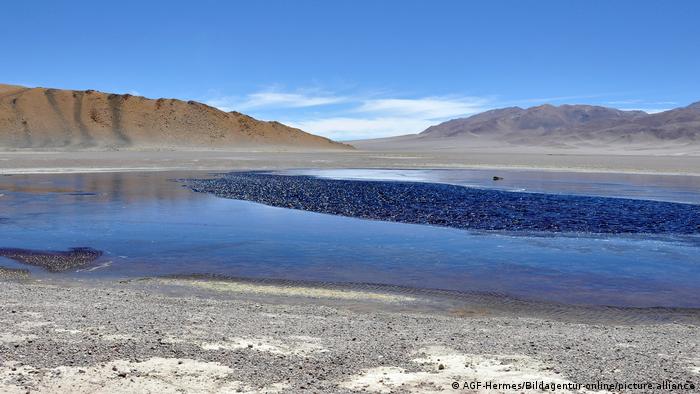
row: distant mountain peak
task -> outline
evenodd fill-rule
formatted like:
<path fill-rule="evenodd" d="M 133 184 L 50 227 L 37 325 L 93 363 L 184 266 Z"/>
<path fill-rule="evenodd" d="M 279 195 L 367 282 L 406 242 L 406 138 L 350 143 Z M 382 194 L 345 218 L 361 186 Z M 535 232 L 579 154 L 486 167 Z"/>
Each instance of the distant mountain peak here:
<path fill-rule="evenodd" d="M 428 128 L 419 135 L 423 141 L 445 139 L 482 142 L 488 140 L 514 145 L 576 146 L 582 144 L 592 145 L 601 144 L 620 144 L 641 143 L 655 141 L 665 143 L 671 142 L 682 144 L 700 143 L 700 101 L 687 107 L 651 115 L 642 111 L 626 111 L 601 106 L 566 104 L 557 106 L 545 104 L 524 109 L 517 107 L 494 109 L 465 118 L 450 120 Z"/>
<path fill-rule="evenodd" d="M 546 103 L 540 105 L 528 108 L 527 110 L 532 110 L 551 109 L 555 109 L 559 107 Z"/>

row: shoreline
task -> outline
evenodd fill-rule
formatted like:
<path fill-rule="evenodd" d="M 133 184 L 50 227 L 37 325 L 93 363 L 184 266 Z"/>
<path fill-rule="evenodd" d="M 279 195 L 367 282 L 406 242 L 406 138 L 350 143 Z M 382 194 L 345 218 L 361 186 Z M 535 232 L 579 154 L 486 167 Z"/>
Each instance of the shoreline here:
<path fill-rule="evenodd" d="M 490 311 L 491 315 L 514 317 L 525 316 L 574 322 L 595 322 L 603 324 L 667 323 L 672 322 L 700 326 L 700 306 L 693 304 L 663 304 L 623 299 L 607 302 L 594 298 L 581 298 L 574 300 L 563 300 L 556 298 L 556 294 L 521 293 L 484 289 L 460 289 L 441 287 L 423 287 L 406 284 L 377 282 L 335 281 L 257 276 L 240 276 L 202 271 L 168 274 L 130 273 L 126 275 L 91 273 L 112 265 L 112 261 L 100 261 L 77 265 L 66 270 L 51 269 L 61 261 L 52 261 L 50 266 L 36 266 L 10 260 L 10 264 L 0 263 L 0 284 L 4 281 L 26 283 L 48 283 L 60 286 L 72 286 L 77 285 L 94 286 L 120 284 L 139 284 L 158 294 L 165 289 L 174 294 L 203 295 L 208 298 L 220 298 L 228 294 L 239 298 L 254 299 L 305 300 L 346 301 L 350 300 L 377 301 L 387 305 L 401 305 L 402 310 L 422 311 L 438 314 L 448 314 L 452 311 L 468 308 Z M 58 251 L 59 256 L 68 252 Z"/>
<path fill-rule="evenodd" d="M 502 384 L 538 380 L 555 383 L 591 384 L 597 381 L 626 383 L 639 382 L 691 382 L 697 387 L 700 376 L 697 343 L 699 325 L 676 322 L 632 322 L 568 321 L 560 316 L 530 316 L 526 313 L 502 314 L 493 309 L 471 306 L 442 313 L 407 308 L 408 298 L 365 297 L 376 292 L 337 293 L 351 296 L 333 299 L 333 293 L 306 295 L 303 288 L 295 288 L 291 293 L 255 292 L 248 288 L 225 289 L 201 288 L 199 280 L 181 278 L 177 284 L 150 280 L 86 282 L 82 281 L 39 281 L 33 280 L 1 282 L 0 293 L 5 301 L 0 307 L 0 360 L 0 389 L 6 392 L 69 392 L 101 389 L 112 392 L 136 392 L 157 388 L 162 392 L 174 392 L 179 388 L 223 392 L 235 391 L 250 392 L 431 392 L 450 391 L 452 382 L 490 381 Z"/>
<path fill-rule="evenodd" d="M 171 172 L 200 171 L 204 172 L 219 171 L 272 171 L 281 169 L 275 168 L 256 167 L 229 169 L 223 167 L 219 168 L 164 167 L 155 168 L 151 167 L 125 167 L 123 168 L 39 168 L 29 169 L 13 168 L 0 170 L 0 176 L 7 175 L 44 175 L 110 173 L 133 172 Z M 485 170 L 520 171 L 569 173 L 598 174 L 641 175 L 675 176 L 682 177 L 700 177 L 700 173 L 668 172 L 638 171 L 625 171 L 613 169 L 607 170 L 593 170 L 578 168 L 517 167 L 480 166 L 450 167 L 416 167 L 404 166 L 402 167 L 337 167 L 344 168 L 375 170 L 397 170 L 401 169 L 412 170 Z M 318 168 L 314 167 L 296 167 L 289 169 L 301 170 Z"/>
<path fill-rule="evenodd" d="M 700 176 L 700 156 L 606 155 L 560 154 L 526 154 L 454 152 L 386 152 L 364 151 L 334 152 L 321 151 L 315 152 L 180 151 L 109 151 L 47 152 L 34 151 L 30 152 L 0 152 L 0 175 L 118 172 L 215 171 L 344 168 L 385 169 L 458 169 L 619 174 L 679 176 Z"/>
<path fill-rule="evenodd" d="M 27 271 L 27 275 L 0 277 L 0 281 L 56 285 L 66 287 L 79 286 L 92 287 L 122 285 L 132 285 L 154 293 L 220 299 L 242 299 L 258 302 L 279 302 L 296 304 L 315 303 L 322 305 L 337 305 L 348 308 L 364 303 L 380 310 L 395 310 L 440 315 L 451 315 L 468 309 L 486 311 L 492 316 L 516 318 L 527 317 L 564 321 L 572 323 L 593 323 L 607 325 L 665 324 L 674 323 L 700 327 L 700 307 L 690 306 L 639 306 L 587 303 L 570 303 L 550 300 L 540 297 L 533 298 L 493 291 L 477 291 L 414 287 L 392 284 L 352 282 L 331 282 L 267 278 L 241 277 L 213 274 L 182 274 L 155 276 L 112 277 L 90 276 L 66 276 L 45 271 L 40 275 Z M 8 270 L 22 271 L 22 269 L 4 268 Z"/>

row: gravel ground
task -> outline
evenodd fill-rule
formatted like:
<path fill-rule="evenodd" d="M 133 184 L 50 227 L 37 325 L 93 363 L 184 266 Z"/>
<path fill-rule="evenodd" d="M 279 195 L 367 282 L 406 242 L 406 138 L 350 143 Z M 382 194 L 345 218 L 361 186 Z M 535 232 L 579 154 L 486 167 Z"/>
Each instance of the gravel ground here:
<path fill-rule="evenodd" d="M 451 385 L 490 380 L 502 384 L 537 380 L 564 385 L 604 382 L 658 384 L 665 380 L 685 385 L 683 392 L 697 392 L 700 381 L 699 326 L 695 323 L 589 323 L 529 316 L 526 311 L 496 313 L 473 307 L 443 311 L 432 311 L 411 306 L 421 301 L 412 296 L 364 291 L 312 291 L 301 288 L 231 283 L 230 287 L 195 279 L 154 279 L 117 282 L 38 281 L 0 282 L 0 392 L 66 392 L 321 392 L 477 392 L 469 389 L 454 390 Z M 655 387 L 638 390 L 610 390 L 616 392 L 670 392 Z M 502 387 L 498 390 L 478 392 L 536 392 Z"/>

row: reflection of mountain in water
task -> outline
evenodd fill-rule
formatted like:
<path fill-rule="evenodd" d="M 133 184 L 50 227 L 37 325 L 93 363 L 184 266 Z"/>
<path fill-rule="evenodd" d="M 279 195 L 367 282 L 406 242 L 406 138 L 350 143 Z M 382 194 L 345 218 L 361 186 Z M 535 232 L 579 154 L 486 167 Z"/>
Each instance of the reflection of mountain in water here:
<path fill-rule="evenodd" d="M 173 183 L 173 179 L 183 176 L 183 173 L 97 173 L 85 174 L 15 175 L 0 178 L 0 193 L 6 194 L 1 200 L 6 207 L 5 215 L 11 215 L 13 205 L 20 204 L 38 204 L 36 200 L 26 201 L 17 194 L 42 194 L 52 198 L 60 198 L 63 204 L 74 204 L 75 209 L 79 209 L 87 201 L 120 201 L 126 204 L 141 203 L 158 200 L 160 204 L 165 204 L 186 201 L 200 198 L 193 193 Z M 46 204 L 42 204 L 42 210 L 47 208 Z"/>

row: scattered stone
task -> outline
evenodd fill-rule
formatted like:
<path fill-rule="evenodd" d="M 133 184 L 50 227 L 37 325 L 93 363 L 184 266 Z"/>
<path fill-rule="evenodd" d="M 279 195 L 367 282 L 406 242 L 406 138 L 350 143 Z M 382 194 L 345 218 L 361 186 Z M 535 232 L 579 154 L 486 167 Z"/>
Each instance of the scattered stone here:
<path fill-rule="evenodd" d="M 457 185 L 411 182 L 340 180 L 301 176 L 278 175 L 261 172 L 237 172 L 223 175 L 218 178 L 184 180 L 193 191 L 213 194 L 220 197 L 257 202 L 272 206 L 367 219 L 442 226 L 462 229 L 599 233 L 661 233 L 700 234 L 700 205 L 616 198 L 517 192 L 471 188 Z"/>
<path fill-rule="evenodd" d="M 86 266 L 102 256 L 102 252 L 88 247 L 71 248 L 67 251 L 47 251 L 13 248 L 0 248 L 0 256 L 11 259 L 24 264 L 42 267 L 51 272 L 60 272 L 75 268 Z"/>
<path fill-rule="evenodd" d="M 27 269 L 22 269 L 8 268 L 0 266 L 0 280 L 20 280 L 27 279 L 30 277 L 30 273 Z"/>
<path fill-rule="evenodd" d="M 302 386 L 316 393 L 361 391 L 364 384 L 371 385 L 372 392 L 422 392 L 442 387 L 447 392 L 454 376 L 466 381 L 479 378 L 558 379 L 579 383 L 606 381 L 697 381 L 696 369 L 700 364 L 695 346 L 699 333 L 700 313 L 697 309 L 560 307 L 536 310 L 530 302 L 510 300 L 499 304 L 430 293 L 412 293 L 413 301 L 399 304 L 363 303 L 360 308 L 357 301 L 262 296 L 248 293 L 208 296 L 204 293 L 173 292 L 159 283 L 134 281 L 126 286 L 115 281 L 76 281 L 66 287 L 64 280 L 48 281 L 7 282 L 0 285 L 0 317 L 0 361 L 0 392 L 23 392 L 25 386 L 36 392 L 57 392 L 89 391 L 122 392 L 125 386 L 141 392 L 136 385 L 147 384 L 156 392 L 173 392 L 180 383 L 186 392 L 234 392 L 240 388 L 244 391 L 298 393 Z M 488 307 L 489 315 L 454 315 L 446 305 L 468 303 L 470 309 Z M 110 339 L 89 333 L 95 330 L 121 335 L 121 339 Z M 168 345 L 153 347 L 156 329 Z M 25 321 L 46 322 L 51 324 L 17 326 Z M 105 308 L 94 309 L 96 302 Z"/>

